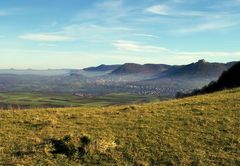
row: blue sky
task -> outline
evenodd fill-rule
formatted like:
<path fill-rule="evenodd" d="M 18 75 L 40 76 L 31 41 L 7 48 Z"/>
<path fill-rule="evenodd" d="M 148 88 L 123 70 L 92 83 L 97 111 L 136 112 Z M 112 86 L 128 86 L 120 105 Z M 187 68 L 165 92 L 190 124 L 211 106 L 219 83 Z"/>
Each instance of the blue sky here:
<path fill-rule="evenodd" d="M 131 0 L 47 0 L 37 0 L 39 1 L 28 0 L 0 1 L 0 55 L 1 63 L 0 68 L 33 68 L 37 69 L 58 68 L 80 68 L 102 64 L 119 64 L 127 62 L 142 63 L 152 63 L 185 64 L 190 63 L 199 59 L 205 59 L 211 62 L 224 62 L 240 60 L 240 0 L 140 0 L 135 1 Z"/>

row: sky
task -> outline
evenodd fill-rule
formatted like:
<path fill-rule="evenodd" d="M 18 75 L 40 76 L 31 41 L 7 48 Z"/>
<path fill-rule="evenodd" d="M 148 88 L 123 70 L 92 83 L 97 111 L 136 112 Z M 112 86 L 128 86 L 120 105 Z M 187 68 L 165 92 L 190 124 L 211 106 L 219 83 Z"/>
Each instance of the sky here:
<path fill-rule="evenodd" d="M 103 64 L 141 63 L 142 64 L 148 63 L 167 64 L 187 64 L 202 59 L 212 62 L 225 62 L 236 61 L 240 59 L 240 0 L 131 0 L 32 0 L 10 0 L 6 1 L 0 1 L 0 68 L 7 68 L 24 69 L 28 68 L 39 69 L 81 68 Z"/>

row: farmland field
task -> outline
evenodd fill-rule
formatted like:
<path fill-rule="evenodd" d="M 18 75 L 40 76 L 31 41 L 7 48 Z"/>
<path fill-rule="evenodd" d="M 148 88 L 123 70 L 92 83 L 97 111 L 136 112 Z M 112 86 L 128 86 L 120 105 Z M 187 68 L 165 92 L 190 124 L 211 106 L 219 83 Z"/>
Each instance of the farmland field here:
<path fill-rule="evenodd" d="M 156 101 L 160 100 L 158 97 L 150 96 L 137 95 L 125 93 L 113 93 L 101 96 L 92 96 L 82 97 L 69 93 L 45 93 L 31 92 L 33 93 L 27 92 L 9 92 L 5 93 L 0 93 L 0 108 L 31 108 L 38 107 L 36 108 L 43 107 L 74 107 L 79 106 L 104 106 L 113 105 L 126 104 L 144 102 Z"/>

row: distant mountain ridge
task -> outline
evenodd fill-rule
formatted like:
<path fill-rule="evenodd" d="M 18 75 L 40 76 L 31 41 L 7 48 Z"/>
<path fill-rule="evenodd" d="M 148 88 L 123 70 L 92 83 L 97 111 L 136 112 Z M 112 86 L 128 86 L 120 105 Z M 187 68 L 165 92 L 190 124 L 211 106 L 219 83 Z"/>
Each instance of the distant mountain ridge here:
<path fill-rule="evenodd" d="M 196 93 L 209 93 L 225 89 L 236 88 L 236 87 L 240 87 L 240 62 L 234 65 L 228 70 L 222 73 L 218 80 L 210 83 L 209 85 L 204 87 L 200 90 L 195 92 Z"/>
<path fill-rule="evenodd" d="M 240 74 L 239 76 L 240 70 L 240 62 L 236 63 L 231 63 L 234 64 L 231 68 L 226 71 L 223 72 L 220 76 L 217 81 L 213 81 L 211 82 L 207 85 L 200 89 L 197 89 L 193 91 L 190 93 L 185 94 L 183 93 L 177 93 L 176 96 L 178 98 L 186 97 L 191 96 L 197 95 L 201 94 L 212 93 L 216 91 L 220 91 L 221 90 L 235 88 L 240 87 Z"/>
<path fill-rule="evenodd" d="M 95 67 L 91 67 L 83 69 L 84 71 L 93 72 L 105 72 L 106 74 L 118 76 L 131 75 L 152 75 L 153 79 L 170 78 L 218 78 L 221 74 L 223 72 L 227 70 L 237 63 L 238 62 L 220 63 L 213 63 L 207 62 L 203 59 L 197 62 L 186 65 L 178 65 L 156 64 L 143 64 L 143 65 L 135 63 L 126 63 L 122 65 L 102 65 Z"/>
<path fill-rule="evenodd" d="M 166 72 L 164 74 L 165 77 L 219 77 L 221 73 L 227 70 L 235 64 L 237 62 L 223 63 L 211 63 L 207 62 L 204 60 L 199 60 L 198 62 L 187 65 L 178 66 L 169 70 Z"/>
<path fill-rule="evenodd" d="M 92 72 L 104 72 L 116 70 L 117 68 L 121 66 L 122 65 L 106 65 L 102 64 L 102 65 L 95 67 L 90 67 L 82 69 L 85 71 Z"/>
<path fill-rule="evenodd" d="M 144 64 L 144 65 L 132 63 L 128 63 L 121 65 L 101 65 L 96 67 L 92 67 L 84 69 L 76 69 L 32 70 L 0 70 L 0 91 L 5 92 L 27 91 L 54 92 L 80 92 L 86 94 L 99 95 L 118 92 L 125 93 L 125 92 L 130 93 L 159 96 L 168 98 L 174 97 L 178 91 L 185 94 L 191 92 L 195 89 L 199 89 L 208 84 L 212 81 L 216 81 L 222 73 L 238 62 L 222 63 L 210 63 L 200 59 L 200 61 L 186 65 L 175 65 L 153 64 Z"/>
<path fill-rule="evenodd" d="M 171 66 L 163 64 L 146 64 L 142 65 L 133 63 L 127 63 L 114 70 L 111 74 L 119 75 L 136 74 L 148 74 L 162 72 L 168 70 Z"/>

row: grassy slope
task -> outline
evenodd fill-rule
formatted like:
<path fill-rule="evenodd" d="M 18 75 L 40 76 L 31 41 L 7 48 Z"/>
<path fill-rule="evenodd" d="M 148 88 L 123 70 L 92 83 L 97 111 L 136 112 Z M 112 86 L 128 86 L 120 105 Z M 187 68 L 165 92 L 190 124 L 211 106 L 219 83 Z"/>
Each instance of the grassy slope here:
<path fill-rule="evenodd" d="M 0 111 L 0 164 L 21 165 L 76 165 L 80 164 L 89 165 L 175 165 L 240 165 L 240 89 L 236 89 L 208 95 L 176 100 L 147 104 L 131 106 L 118 106 L 98 108 L 91 107 L 81 108 L 45 109 L 19 110 Z M 84 135 L 91 138 L 91 142 L 87 149 L 87 154 L 79 160 L 78 157 L 68 158 L 64 155 L 59 154 L 55 155 L 51 154 L 51 145 L 45 140 L 52 138 L 62 138 L 66 135 L 71 135 L 73 143 L 77 146 L 79 143 L 79 138 Z"/>

